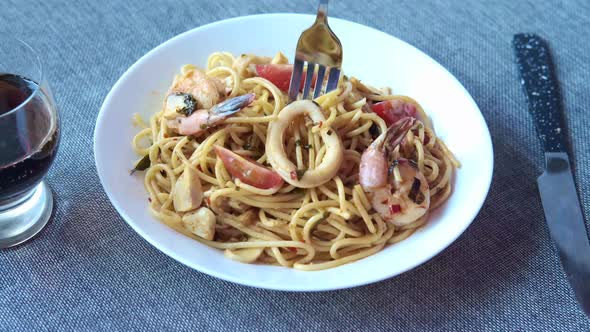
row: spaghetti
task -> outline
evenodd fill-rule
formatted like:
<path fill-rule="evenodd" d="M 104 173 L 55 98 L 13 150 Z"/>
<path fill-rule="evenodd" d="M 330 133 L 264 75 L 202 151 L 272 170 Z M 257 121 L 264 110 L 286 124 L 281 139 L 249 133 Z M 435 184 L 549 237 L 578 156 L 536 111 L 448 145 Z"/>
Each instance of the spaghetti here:
<path fill-rule="evenodd" d="M 149 195 L 149 208 L 157 218 L 177 231 L 209 246 L 224 250 L 226 257 L 243 262 L 279 265 L 308 271 L 331 268 L 373 255 L 388 245 L 404 240 L 427 221 L 429 213 L 445 201 L 451 193 L 451 176 L 459 163 L 434 132 L 420 105 L 409 97 L 391 95 L 390 89 L 377 89 L 364 84 L 354 78 L 342 77 L 338 88 L 317 98 L 314 102 L 286 104 L 287 97 L 274 76 L 265 74 L 272 68 L 284 70 L 290 68 L 282 53 L 272 58 L 244 55 L 238 57 L 220 51 L 209 56 L 206 72 L 191 65 L 185 65 L 173 83 L 163 110 L 152 116 L 147 125 L 137 115 L 135 123 L 144 128 L 132 140 L 133 149 L 148 162 L 143 182 Z M 375 178 L 362 173 L 376 169 L 371 155 L 387 158 L 387 187 L 371 185 Z M 213 108 L 221 109 L 229 103 L 248 105 L 230 113 L 214 113 Z M 184 109 L 189 100 L 198 106 L 192 111 Z M 392 144 L 393 128 L 399 126 L 397 141 Z M 412 121 L 394 121 L 399 114 Z M 236 166 L 244 171 L 236 177 Z M 176 114 L 168 109 L 174 102 Z M 381 194 L 388 196 L 379 202 Z"/>

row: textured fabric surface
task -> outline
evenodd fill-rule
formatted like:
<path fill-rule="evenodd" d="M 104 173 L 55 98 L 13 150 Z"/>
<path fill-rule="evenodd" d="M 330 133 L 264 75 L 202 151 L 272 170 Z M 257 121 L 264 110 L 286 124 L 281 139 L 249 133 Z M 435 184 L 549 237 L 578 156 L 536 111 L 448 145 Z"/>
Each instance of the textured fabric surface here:
<path fill-rule="evenodd" d="M 380 29 L 418 47 L 451 71 L 466 86 L 480 107 L 492 133 L 495 150 L 494 179 L 488 199 L 476 220 L 453 245 L 425 264 L 396 278 L 367 286 L 340 291 L 317 293 L 285 293 L 249 288 L 215 279 L 178 263 L 156 250 L 126 225 L 109 202 L 99 182 L 93 160 L 92 143 L 94 125 L 102 101 L 118 77 L 143 54 L 177 34 L 203 24 L 235 16 L 274 12 L 314 12 L 317 1 L 139 1 L 3 0 L 0 11 L 0 42 L 3 34 L 17 35 L 31 43 L 44 57 L 46 71 L 62 115 L 63 139 L 59 155 L 47 178 L 54 191 L 56 207 L 48 227 L 32 242 L 0 253 L 0 331 L 147 330 L 245 330 L 275 331 L 298 330 L 491 331 L 590 331 L 590 322 L 578 307 L 549 236 L 537 192 L 536 178 L 542 170 L 541 150 L 518 81 L 511 44 L 512 34 L 525 31 L 537 32 L 550 41 L 561 82 L 575 162 L 578 187 L 586 216 L 590 218 L 590 128 L 588 84 L 590 77 L 590 55 L 588 51 L 590 3 L 586 0 L 518 1 L 507 0 L 489 1 L 332 1 L 329 14 Z"/>

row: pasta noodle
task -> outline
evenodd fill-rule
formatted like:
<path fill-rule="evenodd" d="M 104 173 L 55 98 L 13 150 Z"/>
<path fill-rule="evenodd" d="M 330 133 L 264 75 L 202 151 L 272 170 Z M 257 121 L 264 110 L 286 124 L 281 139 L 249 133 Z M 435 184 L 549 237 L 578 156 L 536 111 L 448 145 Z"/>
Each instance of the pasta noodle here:
<path fill-rule="evenodd" d="M 275 126 L 287 104 L 287 95 L 268 79 L 257 76 L 252 70 L 253 64 L 270 64 L 279 60 L 254 56 L 235 57 L 226 51 L 210 54 L 202 82 L 214 82 L 221 90 L 220 101 L 253 93 L 253 101 L 236 113 L 210 126 L 201 127 L 202 133 L 184 136 L 166 116 L 165 109 L 152 116 L 147 124 L 137 115 L 133 122 L 142 128 L 132 140 L 134 151 L 150 161 L 144 176 L 144 184 L 149 196 L 149 208 L 156 218 L 179 232 L 209 246 L 227 251 L 225 256 L 239 261 L 285 266 L 307 271 L 331 268 L 375 254 L 387 245 L 401 241 L 408 237 L 427 221 L 429 213 L 445 201 L 452 192 L 451 181 L 454 170 L 460 164 L 442 141 L 436 136 L 424 111 L 413 99 L 370 87 L 353 78 L 343 77 L 337 89 L 315 99 L 322 121 L 310 121 L 310 115 L 294 118 L 284 133 L 284 141 L 279 143 L 289 161 L 304 175 L 285 179 L 279 187 L 260 188 L 243 178 L 236 177 L 217 153 L 220 146 L 257 162 L 273 174 L 282 173 L 272 167 L 278 162 L 277 157 L 269 153 L 268 140 L 274 137 L 269 127 Z M 399 185 L 410 168 L 403 169 L 402 160 L 410 161 L 414 172 L 423 174 L 429 204 L 419 217 L 402 225 L 390 222 L 375 205 L 376 191 L 365 190 L 359 168 L 365 153 L 377 139 L 387 133 L 390 124 L 377 112 L 372 112 L 373 104 L 394 101 L 416 106 L 416 118 L 399 144 L 388 151 L 395 161 L 389 170 L 391 180 Z M 338 171 L 323 182 L 308 186 L 304 178 L 315 170 L 319 173 L 326 161 L 335 153 L 328 140 L 333 140 L 341 150 Z M 205 207 L 214 213 L 211 232 L 204 236 L 191 228 L 187 222 L 199 207 Z M 199 205 L 185 210 L 177 201 L 181 184 L 192 176 L 200 185 L 186 190 L 192 195 L 201 195 L 203 200 Z M 172 84 L 177 87 L 201 72 L 194 65 L 184 65 Z M 390 213 L 401 213 L 396 205 L 389 205 Z"/>

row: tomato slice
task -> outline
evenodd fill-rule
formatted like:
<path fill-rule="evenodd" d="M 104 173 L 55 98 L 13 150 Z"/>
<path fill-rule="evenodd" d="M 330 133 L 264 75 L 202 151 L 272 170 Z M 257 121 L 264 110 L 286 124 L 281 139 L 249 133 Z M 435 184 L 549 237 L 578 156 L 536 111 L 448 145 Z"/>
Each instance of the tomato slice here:
<path fill-rule="evenodd" d="M 256 162 L 241 156 L 230 150 L 220 146 L 216 145 L 214 147 L 217 155 L 222 161 L 225 167 L 232 176 L 239 179 L 243 182 L 257 188 L 264 189 L 278 188 L 283 185 L 283 180 L 279 174 L 267 168 Z"/>
<path fill-rule="evenodd" d="M 289 88 L 290 80 L 292 73 L 293 69 L 293 65 L 287 64 L 264 64 L 262 65 L 256 65 L 256 71 L 257 75 L 270 81 L 281 90 L 286 92 Z"/>
<path fill-rule="evenodd" d="M 388 126 L 393 124 L 405 117 L 410 117 L 417 118 L 417 107 L 412 103 L 403 100 L 397 99 L 392 99 L 373 104 L 372 109 L 378 116 L 385 120 L 385 121 Z"/>
<path fill-rule="evenodd" d="M 288 92 L 291 77 L 293 70 L 293 64 L 264 64 L 260 65 L 255 65 L 257 75 L 268 80 L 276 86 L 283 92 Z M 311 86 L 315 88 L 315 82 L 317 78 L 315 72 L 312 81 Z M 301 85 L 300 90 L 303 88 L 304 78 L 301 81 Z"/>

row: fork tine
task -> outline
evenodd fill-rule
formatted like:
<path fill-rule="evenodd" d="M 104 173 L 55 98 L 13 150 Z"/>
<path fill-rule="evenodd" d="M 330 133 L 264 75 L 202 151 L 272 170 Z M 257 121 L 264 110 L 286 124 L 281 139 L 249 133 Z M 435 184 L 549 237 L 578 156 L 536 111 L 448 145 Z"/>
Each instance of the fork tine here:
<path fill-rule="evenodd" d="M 326 93 L 327 93 L 337 88 L 338 82 L 340 75 L 340 69 L 338 68 L 333 67 L 331 68 L 330 68 L 328 80 L 326 88 Z"/>
<path fill-rule="evenodd" d="M 303 72 L 303 61 L 300 60 L 296 58 L 294 62 L 293 71 L 290 82 L 288 95 L 289 97 L 289 102 L 290 102 L 294 101 L 297 97 L 299 90 L 299 88 L 301 83 L 301 79 Z"/>
<path fill-rule="evenodd" d="M 318 64 L 318 70 L 317 77 L 315 85 L 315 91 L 313 96 L 313 100 L 314 99 L 318 98 L 321 92 L 323 85 L 324 78 L 326 67 L 320 64 Z"/>
<path fill-rule="evenodd" d="M 303 95 L 302 99 L 307 99 L 309 94 L 310 89 L 313 78 L 313 76 L 315 69 L 315 63 L 308 62 L 307 66 L 307 70 L 305 79 L 303 91 Z"/>

